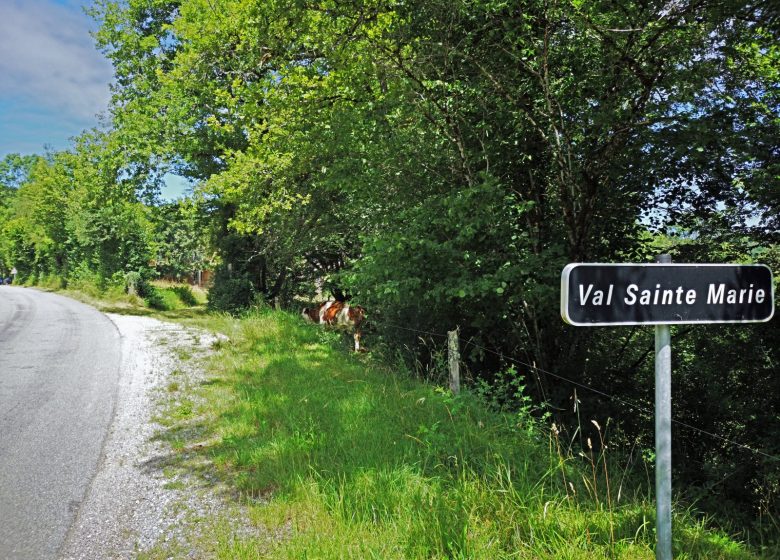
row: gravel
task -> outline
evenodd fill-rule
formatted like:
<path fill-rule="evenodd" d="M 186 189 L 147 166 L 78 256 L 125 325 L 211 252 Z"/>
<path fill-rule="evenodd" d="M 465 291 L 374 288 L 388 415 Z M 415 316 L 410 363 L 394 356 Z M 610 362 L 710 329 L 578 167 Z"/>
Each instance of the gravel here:
<path fill-rule="evenodd" d="M 121 334 L 122 354 L 121 374 L 113 422 L 103 448 L 101 463 L 60 552 L 61 559 L 104 559 L 135 558 L 144 552 L 155 551 L 155 557 L 203 558 L 211 555 L 199 549 L 198 519 L 224 520 L 230 533 L 252 531 L 249 527 L 237 526 L 242 518 L 240 508 L 219 485 L 218 481 L 202 474 L 209 471 L 207 464 L 195 469 L 177 468 L 187 450 L 172 451 L 170 444 L 161 435 L 165 428 L 154 421 L 167 407 L 177 406 L 177 399 L 189 398 L 186 390 L 205 380 L 203 370 L 199 365 L 211 350 L 218 337 L 209 333 L 149 318 L 108 314 Z M 207 461 L 201 455 L 193 454 L 197 461 Z"/>

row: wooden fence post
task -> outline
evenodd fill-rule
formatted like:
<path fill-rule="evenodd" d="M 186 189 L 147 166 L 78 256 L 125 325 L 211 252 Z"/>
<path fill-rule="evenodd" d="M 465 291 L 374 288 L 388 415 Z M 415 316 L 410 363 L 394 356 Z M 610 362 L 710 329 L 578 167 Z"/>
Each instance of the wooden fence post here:
<path fill-rule="evenodd" d="M 448 331 L 448 358 L 450 377 L 450 388 L 452 393 L 456 395 L 459 393 L 460 386 L 459 369 L 459 351 L 458 328 L 452 331 Z"/>

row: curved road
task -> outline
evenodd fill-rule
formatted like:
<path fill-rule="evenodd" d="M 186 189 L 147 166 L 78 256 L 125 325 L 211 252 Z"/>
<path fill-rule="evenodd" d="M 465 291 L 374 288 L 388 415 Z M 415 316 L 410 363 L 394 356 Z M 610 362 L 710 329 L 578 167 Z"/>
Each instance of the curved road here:
<path fill-rule="evenodd" d="M 60 296 L 12 286 L 0 286 L 0 559 L 41 559 L 56 558 L 74 520 L 86 491 L 100 464 L 102 448 L 113 414 L 120 369 L 120 337 L 113 323 L 103 314 L 90 307 Z"/>

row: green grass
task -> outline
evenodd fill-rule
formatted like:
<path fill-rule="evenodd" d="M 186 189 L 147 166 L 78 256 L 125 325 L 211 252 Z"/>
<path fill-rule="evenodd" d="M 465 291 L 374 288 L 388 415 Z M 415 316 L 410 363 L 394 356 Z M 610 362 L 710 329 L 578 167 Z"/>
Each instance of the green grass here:
<path fill-rule="evenodd" d="M 468 391 L 456 398 L 434 385 L 422 383 L 364 356 L 347 353 L 348 341 L 340 335 L 302 322 L 297 316 L 263 309 L 241 318 L 207 313 L 204 293 L 194 292 L 195 303 L 175 285 L 155 284 L 164 304 L 153 310 L 146 301 L 118 290 L 70 289 L 65 293 L 108 312 L 156 316 L 228 334 L 229 342 L 219 341 L 213 360 L 206 366 L 210 379 L 195 390 L 175 381 L 167 386 L 171 402 L 164 417 L 158 419 L 174 453 L 167 472 L 202 476 L 204 486 L 213 483 L 215 472 L 233 503 L 244 508 L 241 523 L 252 527 L 235 532 L 235 519 L 200 519 L 193 537 L 204 557 L 236 558 L 522 559 L 654 558 L 654 505 L 649 489 L 619 489 L 622 470 L 613 457 L 575 458 L 561 455 L 555 434 L 528 416 L 495 413 Z M 729 537 L 710 529 L 690 510 L 675 504 L 674 543 L 675 559 L 755 559 L 760 557 Z M 185 554 L 176 543 L 161 543 L 138 558 L 170 558 Z M 183 361 L 192 357 L 185 350 L 178 355 Z M 613 480 L 607 493 L 607 475 Z M 58 289 L 55 280 L 47 288 Z"/>
<path fill-rule="evenodd" d="M 165 281 L 154 281 L 150 284 L 153 290 L 152 294 L 145 298 L 126 293 L 123 286 L 109 285 L 101 289 L 92 282 L 72 282 L 65 287 L 62 279 L 55 277 L 48 277 L 30 285 L 38 289 L 56 292 L 91 305 L 104 312 L 130 315 L 151 316 L 166 320 L 195 323 L 203 323 L 198 320 L 206 316 L 207 293 L 201 288 L 187 284 L 174 283 Z"/>
<path fill-rule="evenodd" d="M 173 311 L 201 306 L 205 306 L 207 302 L 207 293 L 202 289 L 196 286 L 191 286 L 187 284 L 175 283 L 164 281 L 154 281 L 150 283 L 156 294 L 156 300 L 161 304 L 155 307 L 163 311 Z"/>
<path fill-rule="evenodd" d="M 204 480 L 215 473 L 248 512 L 246 520 L 255 530 L 233 534 L 222 520 L 210 520 L 201 547 L 216 558 L 424 559 L 527 559 L 654 558 L 654 503 L 640 492 L 616 491 L 617 473 L 607 494 L 605 458 L 595 456 L 593 463 L 559 455 L 556 437 L 529 416 L 502 414 L 489 410 L 477 397 L 467 392 L 457 396 L 376 363 L 369 356 L 348 354 L 339 335 L 302 322 L 294 315 L 262 310 L 238 320 L 223 315 L 192 319 L 228 335 L 230 342 L 221 344 L 208 367 L 210 377 L 196 397 L 180 400 L 169 411 L 163 436 L 182 452 L 177 468 L 188 470 L 206 469 Z M 675 558 L 732 560 L 758 558 L 726 536 L 709 530 L 688 511 L 678 507 L 674 523 Z M 192 450 L 209 461 L 192 461 Z"/>

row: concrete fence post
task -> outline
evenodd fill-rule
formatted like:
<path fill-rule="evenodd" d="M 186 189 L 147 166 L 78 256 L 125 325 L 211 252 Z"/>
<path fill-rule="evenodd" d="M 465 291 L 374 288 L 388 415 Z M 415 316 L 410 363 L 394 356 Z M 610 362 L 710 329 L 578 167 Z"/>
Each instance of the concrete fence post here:
<path fill-rule="evenodd" d="M 458 328 L 452 331 L 448 331 L 448 358 L 450 378 L 450 390 L 455 395 L 459 394 L 460 387 L 459 364 L 460 360 L 459 349 Z"/>

